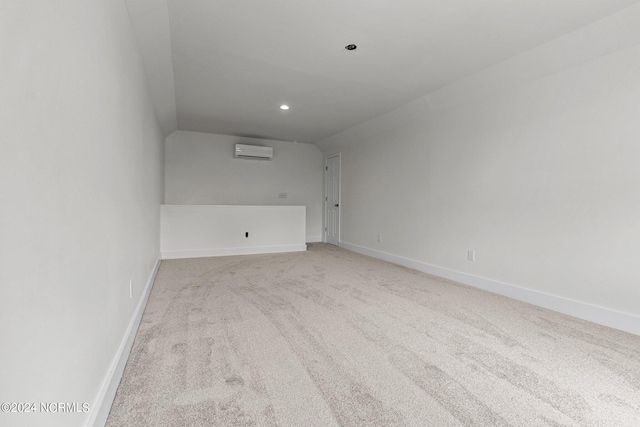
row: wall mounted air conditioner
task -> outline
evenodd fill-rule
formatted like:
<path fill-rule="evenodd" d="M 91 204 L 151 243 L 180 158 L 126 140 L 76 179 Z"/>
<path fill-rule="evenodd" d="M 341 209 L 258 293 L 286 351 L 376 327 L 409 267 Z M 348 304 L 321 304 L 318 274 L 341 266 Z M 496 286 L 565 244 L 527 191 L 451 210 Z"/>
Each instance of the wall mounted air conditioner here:
<path fill-rule="evenodd" d="M 239 144 L 235 144 L 234 157 L 242 159 L 268 160 L 272 160 L 273 156 L 273 148 L 271 147 L 258 146 Z"/>

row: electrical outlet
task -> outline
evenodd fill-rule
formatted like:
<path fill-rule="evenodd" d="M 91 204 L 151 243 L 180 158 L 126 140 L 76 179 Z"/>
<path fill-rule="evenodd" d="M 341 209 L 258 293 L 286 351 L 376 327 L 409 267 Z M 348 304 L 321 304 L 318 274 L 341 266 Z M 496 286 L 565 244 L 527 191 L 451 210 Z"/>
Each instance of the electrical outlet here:
<path fill-rule="evenodd" d="M 129 284 L 130 297 L 131 299 L 133 295 L 132 291 L 133 281 L 131 278 Z"/>
<path fill-rule="evenodd" d="M 380 233 L 378 236 L 378 242 L 382 242 L 382 236 Z"/>
<path fill-rule="evenodd" d="M 287 198 L 287 194 L 286 192 L 282 192 L 278 194 L 278 198 L 281 199 L 285 199 Z"/>
<path fill-rule="evenodd" d="M 475 261 L 475 251 L 473 250 L 468 250 L 468 260 L 471 261 Z"/>

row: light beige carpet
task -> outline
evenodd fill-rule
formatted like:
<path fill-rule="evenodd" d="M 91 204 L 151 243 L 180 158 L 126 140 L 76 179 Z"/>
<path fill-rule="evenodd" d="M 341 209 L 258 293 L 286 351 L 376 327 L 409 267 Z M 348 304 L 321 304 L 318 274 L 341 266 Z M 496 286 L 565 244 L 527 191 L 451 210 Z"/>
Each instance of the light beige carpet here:
<path fill-rule="evenodd" d="M 158 274 L 107 424 L 111 426 L 587 426 L 640 426 L 640 337 L 624 333 L 417 272 L 324 244 L 314 244 L 304 253 L 207 258 L 163 261 Z"/>

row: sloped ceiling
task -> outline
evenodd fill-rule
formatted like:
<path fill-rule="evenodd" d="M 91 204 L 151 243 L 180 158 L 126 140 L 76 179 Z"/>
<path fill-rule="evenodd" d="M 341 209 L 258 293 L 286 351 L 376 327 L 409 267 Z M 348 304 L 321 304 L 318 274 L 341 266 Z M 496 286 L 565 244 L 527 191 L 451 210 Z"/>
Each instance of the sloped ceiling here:
<path fill-rule="evenodd" d="M 170 27 L 167 0 L 126 0 L 127 5 L 133 28 L 143 60 L 153 103 L 163 132 L 167 136 L 177 130 L 177 121 L 174 78 L 171 47 Z"/>
<path fill-rule="evenodd" d="M 527 50 L 594 22 L 637 2 L 633 0 L 326 0 L 320 2 L 290 0 L 127 0 L 132 22 L 142 53 L 159 119 L 166 134 L 175 129 L 311 143 L 317 142 Z M 359 47 L 349 52 L 345 46 L 352 43 Z M 279 110 L 281 103 L 290 105 L 289 111 Z"/>

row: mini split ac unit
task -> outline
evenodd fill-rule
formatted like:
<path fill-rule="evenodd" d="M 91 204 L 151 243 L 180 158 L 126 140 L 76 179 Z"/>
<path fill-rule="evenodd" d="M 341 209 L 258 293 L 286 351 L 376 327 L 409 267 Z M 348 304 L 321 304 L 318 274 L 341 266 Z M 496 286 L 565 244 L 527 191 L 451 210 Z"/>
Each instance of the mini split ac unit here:
<path fill-rule="evenodd" d="M 235 144 L 235 148 L 234 155 L 235 158 L 245 159 L 266 160 L 272 160 L 273 156 L 273 148 L 271 147 Z"/>

